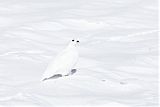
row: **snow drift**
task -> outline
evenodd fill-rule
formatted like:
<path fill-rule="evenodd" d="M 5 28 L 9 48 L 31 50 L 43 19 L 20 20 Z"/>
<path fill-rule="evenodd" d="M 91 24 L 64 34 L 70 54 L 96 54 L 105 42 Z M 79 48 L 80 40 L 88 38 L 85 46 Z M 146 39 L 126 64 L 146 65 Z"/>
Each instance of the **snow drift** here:
<path fill-rule="evenodd" d="M 158 18 L 158 8 L 156 0 L 84 0 L 12 0 L 0 0 L 0 105 L 3 107 L 20 107 L 18 106 L 35 107 L 85 107 L 158 107 L 158 24 L 157 26 Z M 80 54 L 80 58 L 77 64 L 77 71 L 74 75 L 63 78 L 48 81 L 44 83 L 40 81 L 42 75 L 51 59 L 55 57 L 67 44 L 74 37 L 79 38 L 81 42 L 79 49 Z"/>

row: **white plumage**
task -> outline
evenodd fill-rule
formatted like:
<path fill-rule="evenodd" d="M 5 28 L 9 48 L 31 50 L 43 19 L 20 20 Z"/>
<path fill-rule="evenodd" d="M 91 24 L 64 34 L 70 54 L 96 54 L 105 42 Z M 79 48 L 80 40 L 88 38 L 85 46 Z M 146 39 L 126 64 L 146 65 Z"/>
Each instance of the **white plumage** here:
<path fill-rule="evenodd" d="M 78 53 L 77 46 L 79 42 L 78 40 L 72 40 L 66 48 L 52 61 L 51 62 L 48 66 L 46 70 L 43 75 L 42 80 L 46 80 L 54 76 L 55 75 L 59 75 L 63 76 L 68 75 L 72 72 L 71 71 L 76 64 L 78 60 Z"/>

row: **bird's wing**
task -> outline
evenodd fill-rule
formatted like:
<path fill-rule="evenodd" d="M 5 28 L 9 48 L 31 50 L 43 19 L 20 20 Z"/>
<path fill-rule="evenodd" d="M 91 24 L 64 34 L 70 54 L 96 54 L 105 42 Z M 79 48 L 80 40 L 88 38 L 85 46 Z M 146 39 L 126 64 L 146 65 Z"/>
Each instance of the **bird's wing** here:
<path fill-rule="evenodd" d="M 44 73 L 42 78 L 45 79 L 43 78 L 48 78 L 52 76 L 57 73 L 62 66 L 63 64 L 64 66 L 64 61 L 66 56 L 66 52 L 64 51 L 62 52 L 56 56 L 54 60 L 51 61 L 51 64 L 50 62 L 47 68 Z"/>
<path fill-rule="evenodd" d="M 76 55 L 75 51 L 64 51 L 62 52 L 50 63 L 45 72 L 43 76 L 43 80 L 44 78 L 48 78 L 56 74 L 64 74 L 62 75 L 69 73 L 69 69 L 70 71 L 75 64 L 77 59 L 77 55 Z"/>

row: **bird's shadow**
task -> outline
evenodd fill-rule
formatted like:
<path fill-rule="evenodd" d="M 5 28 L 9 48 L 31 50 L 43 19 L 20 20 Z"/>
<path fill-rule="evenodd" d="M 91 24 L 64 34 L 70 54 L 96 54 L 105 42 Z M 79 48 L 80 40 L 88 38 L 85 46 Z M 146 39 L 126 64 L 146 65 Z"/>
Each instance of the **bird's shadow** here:
<path fill-rule="evenodd" d="M 72 69 L 71 71 L 71 75 L 72 75 L 77 72 L 77 69 Z"/>
<path fill-rule="evenodd" d="M 43 79 L 43 81 L 51 79 L 57 79 L 63 76 L 61 75 L 63 74 L 56 74 L 48 78 Z M 72 69 L 70 73 L 70 74 L 64 76 L 69 76 L 75 74 L 77 71 L 77 69 Z"/>

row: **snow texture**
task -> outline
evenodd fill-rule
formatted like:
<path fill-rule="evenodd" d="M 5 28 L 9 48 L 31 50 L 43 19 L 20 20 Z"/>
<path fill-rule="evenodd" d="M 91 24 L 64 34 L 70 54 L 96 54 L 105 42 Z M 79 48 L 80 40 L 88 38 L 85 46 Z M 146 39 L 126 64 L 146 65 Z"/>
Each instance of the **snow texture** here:
<path fill-rule="evenodd" d="M 81 107 L 158 107 L 158 23 L 158 0 L 0 0 L 0 107 Z M 45 82 L 40 81 L 43 74 L 46 69 L 49 62 L 56 57 L 56 55 L 68 45 L 68 42 L 74 38 L 79 38 L 80 42 L 79 49 L 79 60 L 76 67 L 76 71 L 73 75 L 64 77 L 65 78 L 52 79 Z"/>

